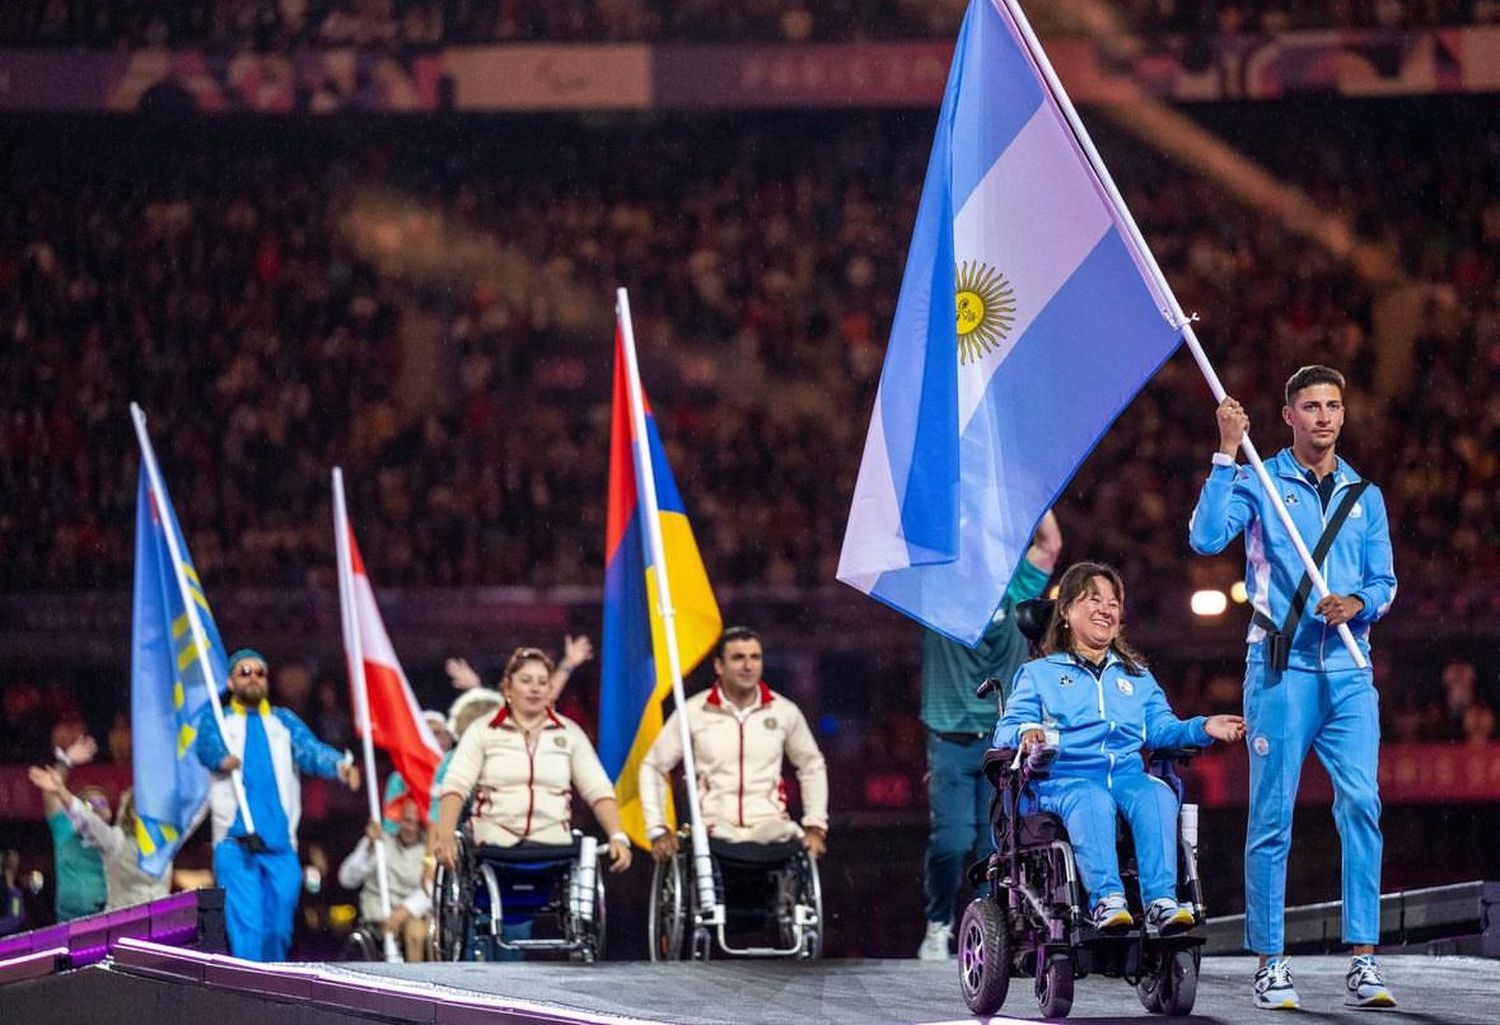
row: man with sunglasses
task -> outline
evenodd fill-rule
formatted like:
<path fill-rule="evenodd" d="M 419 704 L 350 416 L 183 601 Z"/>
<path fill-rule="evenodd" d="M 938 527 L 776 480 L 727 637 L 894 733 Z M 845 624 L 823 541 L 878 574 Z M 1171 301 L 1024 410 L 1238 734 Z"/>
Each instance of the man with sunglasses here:
<path fill-rule="evenodd" d="M 228 679 L 229 700 L 224 706 L 224 727 L 222 733 L 210 707 L 200 716 L 195 750 L 200 761 L 213 773 L 209 794 L 213 833 L 215 879 L 225 892 L 226 925 L 232 954 L 249 960 L 278 961 L 287 959 L 302 876 L 295 838 L 301 812 L 300 773 L 341 780 L 353 791 L 359 787 L 359 774 L 350 752 L 340 752 L 318 740 L 291 710 L 270 705 L 267 661 L 257 652 L 247 647 L 230 656 Z M 240 769 L 245 795 L 255 827 L 253 835 L 247 830 L 233 788 L 232 773 Z"/>

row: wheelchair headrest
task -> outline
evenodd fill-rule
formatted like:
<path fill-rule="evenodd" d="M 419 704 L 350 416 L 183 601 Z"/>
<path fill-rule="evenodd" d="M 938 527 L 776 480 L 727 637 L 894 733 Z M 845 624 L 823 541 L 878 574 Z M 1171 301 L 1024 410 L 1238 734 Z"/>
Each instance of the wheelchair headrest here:
<path fill-rule="evenodd" d="M 1033 643 L 1040 644 L 1052 616 L 1056 603 L 1054 599 L 1037 598 L 1020 602 L 1015 607 L 1014 616 L 1017 627 L 1023 636 Z"/>

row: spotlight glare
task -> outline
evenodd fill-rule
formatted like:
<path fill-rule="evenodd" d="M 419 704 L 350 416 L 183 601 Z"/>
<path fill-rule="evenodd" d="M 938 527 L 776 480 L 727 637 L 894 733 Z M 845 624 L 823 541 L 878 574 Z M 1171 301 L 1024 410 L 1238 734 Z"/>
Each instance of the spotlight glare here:
<path fill-rule="evenodd" d="M 1210 590 L 1200 590 L 1193 593 L 1190 603 L 1191 610 L 1196 615 L 1206 617 L 1221 615 L 1226 610 L 1228 603 L 1226 595 L 1220 590 L 1212 589 Z"/>

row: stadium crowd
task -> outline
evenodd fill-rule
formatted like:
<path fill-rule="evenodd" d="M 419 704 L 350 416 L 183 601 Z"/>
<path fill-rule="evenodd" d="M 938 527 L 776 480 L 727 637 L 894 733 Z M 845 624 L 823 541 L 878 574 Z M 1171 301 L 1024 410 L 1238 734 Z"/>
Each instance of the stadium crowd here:
<path fill-rule="evenodd" d="M 289 52 L 306 46 L 387 48 L 410 54 L 446 45 L 531 42 L 842 42 L 952 36 L 966 6 L 961 0 L 628 0 L 182 0 L 169 4 L 124 0 L 15 0 L 0 7 L 0 45 L 115 50 L 154 47 L 202 48 L 211 52 Z M 1493 0 L 1430 0 L 1411 4 L 1387 0 L 1222 0 L 1190 4 L 1181 0 L 1133 0 L 1108 7 L 1145 38 L 1174 34 L 1192 37 L 1311 28 L 1412 28 L 1500 21 L 1500 5 Z M 1045 28 L 1068 32 L 1086 23 L 1097 0 L 1057 0 L 1029 6 L 1032 19 Z"/>
<path fill-rule="evenodd" d="M 371 575 L 389 587 L 598 586 L 602 569 L 612 287 L 631 285 L 648 390 L 713 581 L 795 590 L 831 581 L 930 140 L 930 118 L 903 114 L 793 114 L 675 119 L 443 120 L 427 124 L 204 121 L 192 139 L 170 124 L 56 119 L 0 140 L 0 556 L 7 593 L 128 591 L 132 572 L 137 458 L 125 406 L 142 401 L 206 589 L 332 587 L 327 468 L 343 464 Z M 1483 622 L 1499 612 L 1500 520 L 1492 501 L 1500 456 L 1500 134 L 1478 105 L 1221 108 L 1201 116 L 1394 258 L 1405 284 L 1372 283 L 1330 254 L 1112 130 L 1098 129 L 1110 166 L 1231 390 L 1250 408 L 1265 449 L 1279 443 L 1279 387 L 1289 367 L 1324 360 L 1348 371 L 1354 431 L 1343 453 L 1384 488 L 1396 539 L 1402 615 L 1429 624 Z M 1240 570 L 1237 558 L 1191 559 L 1185 522 L 1212 447 L 1211 401 L 1191 362 L 1179 354 L 1121 417 L 1056 506 L 1069 552 L 1110 558 L 1133 583 L 1131 615 L 1150 618 L 1197 586 L 1228 587 Z M 1407 654 L 1420 671 L 1385 679 L 1384 728 L 1390 739 L 1482 743 L 1496 739 L 1494 661 Z M 41 677 L 11 681 L 0 696 L 0 762 L 18 763 L 100 732 L 99 761 L 128 762 L 131 731 L 122 710 L 99 719 L 63 681 Z M 919 766 L 924 731 L 900 692 L 854 729 L 825 738 L 834 766 Z M 353 743 L 345 690 L 336 666 L 277 665 L 275 697 L 336 749 Z M 1205 664 L 1173 675 L 1173 705 L 1186 712 L 1236 706 L 1241 680 Z M 1420 295 L 1413 337 L 1382 342 L 1381 304 L 1402 288 Z M 564 711 L 593 728 L 584 688 L 572 688 Z"/>
<path fill-rule="evenodd" d="M 308 131 L 209 127 L 202 141 L 60 126 L 7 141 L 0 234 L 0 407 L 8 411 L 0 438 L 0 549 L 10 591 L 129 587 L 136 446 L 124 413 L 131 398 L 144 403 L 203 578 L 256 586 L 296 586 L 327 580 L 327 467 L 345 465 L 359 522 L 386 586 L 597 584 L 602 557 L 610 301 L 615 284 L 632 285 L 647 380 L 713 579 L 740 584 L 817 585 L 831 580 L 927 148 L 926 130 L 906 118 L 769 117 L 704 152 L 698 125 L 485 129 L 475 122 L 406 136 L 372 127 L 322 134 L 323 153 L 304 148 Z M 1493 502 L 1500 426 L 1500 301 L 1493 250 L 1500 237 L 1500 135 L 1458 123 L 1420 129 L 1451 140 L 1424 160 L 1373 109 L 1338 140 L 1309 111 L 1304 136 L 1319 138 L 1315 159 L 1266 147 L 1266 162 L 1392 252 L 1425 295 L 1408 374 L 1390 385 L 1372 334 L 1377 291 L 1336 258 L 1110 132 L 1103 135 L 1115 175 L 1233 393 L 1274 430 L 1280 369 L 1322 357 L 1348 369 L 1358 433 L 1350 459 L 1387 490 L 1404 593 L 1428 615 L 1484 612 L 1500 554 Z M 1207 390 L 1182 356 L 1168 364 L 1104 440 L 1057 508 L 1069 537 L 1147 583 L 1134 605 L 1145 612 L 1223 566 L 1185 559 L 1182 524 L 1201 470 Z"/>

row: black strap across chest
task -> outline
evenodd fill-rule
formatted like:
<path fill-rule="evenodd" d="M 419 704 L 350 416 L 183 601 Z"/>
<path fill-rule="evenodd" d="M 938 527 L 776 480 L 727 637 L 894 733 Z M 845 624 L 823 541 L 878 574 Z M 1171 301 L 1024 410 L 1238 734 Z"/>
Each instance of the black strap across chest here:
<path fill-rule="evenodd" d="M 1326 521 L 1324 529 L 1312 553 L 1313 565 L 1320 565 L 1326 557 L 1336 536 L 1358 501 L 1370 484 L 1369 480 L 1359 480 L 1347 490 L 1330 518 Z M 1278 634 L 1285 639 L 1288 646 L 1300 620 L 1304 606 L 1312 588 L 1312 577 L 1305 570 L 1293 597 L 1285 620 L 1279 629 L 1275 623 L 1258 610 L 1252 615 L 1252 622 L 1273 634 Z"/>

